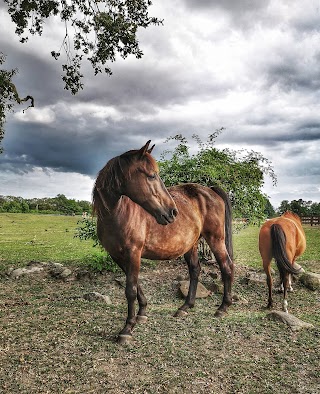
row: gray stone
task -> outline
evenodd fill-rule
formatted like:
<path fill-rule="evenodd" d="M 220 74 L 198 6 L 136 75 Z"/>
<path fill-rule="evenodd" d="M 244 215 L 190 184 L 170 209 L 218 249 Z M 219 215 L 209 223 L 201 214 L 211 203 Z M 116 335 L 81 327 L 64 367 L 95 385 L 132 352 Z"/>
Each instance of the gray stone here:
<path fill-rule="evenodd" d="M 64 268 L 60 274 L 61 279 L 67 280 L 65 279 L 69 278 L 72 274 L 72 271 L 70 269 L 66 268 Z"/>
<path fill-rule="evenodd" d="M 43 271 L 43 267 L 39 267 L 35 266 L 34 267 L 20 268 L 10 270 L 8 273 L 12 278 L 17 279 L 22 276 L 41 272 Z"/>
<path fill-rule="evenodd" d="M 197 290 L 196 294 L 196 298 L 205 298 L 211 295 L 211 292 L 204 287 L 202 283 L 198 282 Z M 183 296 L 186 298 L 188 293 L 189 287 L 189 281 L 181 281 L 179 282 L 180 288 L 180 290 Z"/>
<path fill-rule="evenodd" d="M 246 281 L 247 283 L 251 282 L 258 283 L 266 283 L 266 274 L 261 272 L 249 271 L 251 272 L 247 272 L 246 277 Z"/>
<path fill-rule="evenodd" d="M 311 328 L 315 327 L 311 324 L 303 321 L 291 314 L 283 311 L 274 310 L 267 314 L 268 319 L 278 320 L 288 325 L 291 329 L 291 330 L 295 332 L 305 328 Z"/>
<path fill-rule="evenodd" d="M 299 278 L 300 282 L 304 284 L 308 289 L 312 290 L 316 290 L 320 289 L 320 274 L 309 272 L 305 272 L 301 274 Z"/>
<path fill-rule="evenodd" d="M 112 304 L 109 296 L 101 294 L 97 292 L 90 292 L 83 295 L 83 298 L 88 301 L 103 302 L 109 305 Z"/>

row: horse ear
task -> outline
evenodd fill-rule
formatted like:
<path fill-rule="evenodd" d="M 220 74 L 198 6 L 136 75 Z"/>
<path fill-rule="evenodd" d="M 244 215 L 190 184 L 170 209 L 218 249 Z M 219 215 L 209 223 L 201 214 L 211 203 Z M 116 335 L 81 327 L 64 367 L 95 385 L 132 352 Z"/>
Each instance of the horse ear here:
<path fill-rule="evenodd" d="M 149 148 L 147 152 L 150 154 L 151 154 L 151 153 L 155 146 L 155 145 L 154 143 L 150 149 Z"/>
<path fill-rule="evenodd" d="M 151 140 L 150 140 L 139 150 L 138 154 L 141 159 L 148 151 L 148 150 Z M 151 150 L 153 149 L 152 147 Z"/>

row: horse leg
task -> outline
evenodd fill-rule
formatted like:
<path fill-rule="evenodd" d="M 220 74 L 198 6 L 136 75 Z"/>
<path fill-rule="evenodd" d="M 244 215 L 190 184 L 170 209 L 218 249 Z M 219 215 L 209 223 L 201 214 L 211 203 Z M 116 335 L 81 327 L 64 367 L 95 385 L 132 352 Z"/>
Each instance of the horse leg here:
<path fill-rule="evenodd" d="M 234 264 L 230 257 L 228 253 L 225 245 L 224 240 L 218 239 L 211 237 L 206 237 L 206 240 L 214 255 L 219 265 L 221 273 L 222 280 L 224 285 L 224 290 L 223 299 L 221 304 L 215 313 L 215 317 L 221 317 L 227 312 L 227 308 L 232 304 L 232 297 L 231 292 L 232 284 L 234 276 Z"/>
<path fill-rule="evenodd" d="M 267 279 L 268 291 L 268 301 L 267 308 L 269 308 L 269 309 L 273 307 L 272 289 L 272 285 L 271 266 L 271 259 L 265 259 L 267 260 L 263 260 L 263 267 L 266 274 Z"/>
<path fill-rule="evenodd" d="M 132 338 L 132 330 L 135 325 L 137 320 L 135 310 L 135 302 L 138 296 L 138 277 L 140 268 L 140 255 L 132 255 L 132 253 L 130 258 L 126 259 L 127 265 L 119 264 L 122 268 L 126 274 L 126 284 L 125 293 L 127 301 L 128 307 L 128 312 L 125 326 L 120 332 L 118 336 L 118 343 L 123 344 L 129 342 Z M 139 292 L 140 301 L 141 299 L 141 287 Z"/>
<path fill-rule="evenodd" d="M 288 313 L 288 309 L 287 292 L 289 278 L 289 274 L 286 272 L 284 273 L 283 274 L 283 285 L 284 289 L 283 294 L 283 311 L 287 313 Z"/>
<path fill-rule="evenodd" d="M 146 322 L 148 318 L 146 314 L 147 301 L 145 296 L 140 285 L 141 284 L 138 284 L 137 291 L 137 297 L 139 305 L 139 308 L 138 313 L 136 317 L 136 322 L 138 323 L 142 323 Z"/>
<path fill-rule="evenodd" d="M 187 312 L 190 308 L 194 307 L 199 275 L 200 273 L 200 266 L 198 256 L 198 252 L 197 248 L 199 243 L 197 241 L 193 246 L 184 256 L 186 261 L 188 265 L 190 282 L 189 287 L 188 294 L 186 298 L 185 302 L 177 311 L 174 316 L 177 317 L 181 316 L 185 316 L 188 312 Z"/>
<path fill-rule="evenodd" d="M 293 275 L 289 274 L 288 279 L 288 290 L 289 292 L 293 292 L 294 291 L 292 285 L 292 276 Z"/>

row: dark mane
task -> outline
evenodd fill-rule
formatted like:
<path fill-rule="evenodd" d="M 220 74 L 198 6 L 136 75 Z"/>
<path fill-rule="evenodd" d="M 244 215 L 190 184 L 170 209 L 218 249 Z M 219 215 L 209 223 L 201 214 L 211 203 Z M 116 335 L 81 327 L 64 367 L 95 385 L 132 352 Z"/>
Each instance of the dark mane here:
<path fill-rule="evenodd" d="M 92 195 L 93 203 L 93 212 L 100 216 L 104 210 L 109 211 L 108 200 L 108 196 L 113 196 L 118 193 L 121 188 L 123 181 L 125 181 L 130 174 L 128 172 L 128 160 L 123 160 L 123 155 L 111 159 L 107 163 L 99 172 L 94 186 Z"/>
<path fill-rule="evenodd" d="M 93 212 L 100 216 L 105 210 L 109 211 L 108 199 L 112 198 L 117 195 L 121 194 L 121 187 L 124 182 L 130 178 L 133 170 L 132 167 L 133 159 L 139 150 L 130 150 L 109 160 L 105 166 L 99 172 L 94 186 L 92 195 L 93 203 Z M 157 163 L 149 153 L 146 153 L 141 160 L 152 162 L 155 168 L 157 168 Z M 118 204 L 119 210 L 122 204 Z M 120 198 L 119 202 L 121 203 L 122 199 Z"/>

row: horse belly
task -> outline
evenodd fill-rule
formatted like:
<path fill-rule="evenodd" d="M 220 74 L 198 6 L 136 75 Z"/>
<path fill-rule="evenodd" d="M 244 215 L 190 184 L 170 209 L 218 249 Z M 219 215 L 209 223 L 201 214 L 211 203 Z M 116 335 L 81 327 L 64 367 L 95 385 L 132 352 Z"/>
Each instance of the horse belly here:
<path fill-rule="evenodd" d="M 187 226 L 179 229 L 173 224 L 164 227 L 162 226 L 158 228 L 158 231 L 151 231 L 146 239 L 144 248 L 142 253 L 142 257 L 155 260 L 164 260 L 177 258 L 185 254 L 198 240 L 200 235 L 200 231 L 197 227 L 191 228 Z"/>

